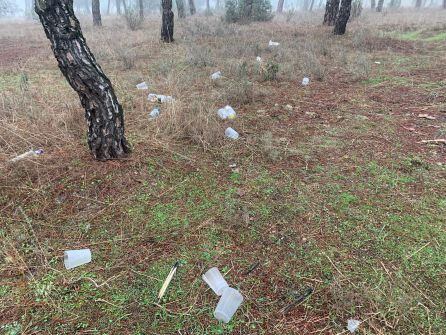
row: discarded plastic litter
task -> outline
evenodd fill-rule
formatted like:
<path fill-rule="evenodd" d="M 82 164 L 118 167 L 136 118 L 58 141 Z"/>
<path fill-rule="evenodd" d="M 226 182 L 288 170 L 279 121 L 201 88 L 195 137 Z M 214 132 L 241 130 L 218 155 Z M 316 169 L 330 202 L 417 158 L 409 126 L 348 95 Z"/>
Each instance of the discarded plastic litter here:
<path fill-rule="evenodd" d="M 275 47 L 280 45 L 280 43 L 278 42 L 274 42 L 271 40 L 270 39 L 268 46 L 271 47 Z"/>
<path fill-rule="evenodd" d="M 375 61 L 374 63 L 379 65 L 380 64 L 382 63 L 378 61 Z"/>
<path fill-rule="evenodd" d="M 179 267 L 180 263 L 179 261 L 175 262 L 175 263 L 171 269 L 158 294 L 158 301 L 161 301 L 173 277 L 176 272 L 177 268 Z"/>
<path fill-rule="evenodd" d="M 222 294 L 223 290 L 229 287 L 228 283 L 226 281 L 223 277 L 218 269 L 219 268 L 214 267 L 210 269 L 207 272 L 202 275 L 202 279 L 207 283 L 214 292 L 216 294 L 220 296 Z"/>
<path fill-rule="evenodd" d="M 40 155 L 44 153 L 44 150 L 42 149 L 38 149 L 36 150 L 31 150 L 15 157 L 10 160 L 12 162 L 14 162 L 27 158 Z"/>
<path fill-rule="evenodd" d="M 307 77 L 304 77 L 302 81 L 302 85 L 305 86 L 309 85 L 310 81 L 311 80 Z"/>
<path fill-rule="evenodd" d="M 211 79 L 213 80 L 217 80 L 221 78 L 222 76 L 221 71 L 218 71 L 216 72 L 211 75 Z"/>
<path fill-rule="evenodd" d="M 257 62 L 261 63 L 262 62 L 262 58 L 259 56 L 257 56 L 256 59 Z"/>
<path fill-rule="evenodd" d="M 146 82 L 143 82 L 138 84 L 137 83 L 136 88 L 139 90 L 147 90 L 148 88 L 148 84 L 147 86 Z"/>
<path fill-rule="evenodd" d="M 152 102 L 169 103 L 174 101 L 174 98 L 171 96 L 167 96 L 158 94 L 154 94 L 152 93 L 148 95 L 148 100 Z"/>
<path fill-rule="evenodd" d="M 69 250 L 64 252 L 64 264 L 66 269 L 71 269 L 87 263 L 91 262 L 91 253 L 90 249 L 82 249 L 78 250 Z"/>
<path fill-rule="evenodd" d="M 230 127 L 228 127 L 225 131 L 225 136 L 227 137 L 235 140 L 239 138 L 239 133 L 232 128 Z"/>
<path fill-rule="evenodd" d="M 160 110 L 158 108 L 154 108 L 149 114 L 150 118 L 152 119 L 157 118 L 160 114 Z"/>
<path fill-rule="evenodd" d="M 236 113 L 234 109 L 230 106 L 228 105 L 223 108 L 219 109 L 218 112 L 217 111 L 219 117 L 224 120 L 225 119 L 233 119 L 236 117 Z"/>
<path fill-rule="evenodd" d="M 357 329 L 361 323 L 361 321 L 353 319 L 349 319 L 347 322 L 347 329 L 352 333 L 354 333 Z"/>
<path fill-rule="evenodd" d="M 243 301 L 243 297 L 240 292 L 233 288 L 228 287 L 224 289 L 221 297 L 214 312 L 214 315 L 216 319 L 225 323 L 228 323 L 231 319 Z"/>

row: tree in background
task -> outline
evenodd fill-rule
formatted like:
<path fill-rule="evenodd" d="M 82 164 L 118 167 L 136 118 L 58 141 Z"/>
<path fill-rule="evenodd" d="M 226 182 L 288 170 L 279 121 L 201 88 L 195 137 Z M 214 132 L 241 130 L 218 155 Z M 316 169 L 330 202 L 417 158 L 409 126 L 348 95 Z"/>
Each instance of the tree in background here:
<path fill-rule="evenodd" d="M 110 81 L 97 63 L 83 36 L 79 22 L 74 13 L 73 6 L 73 0 L 36 0 L 35 9 L 47 37 L 50 41 L 53 52 L 62 73 L 73 89 L 78 93 L 81 103 L 84 108 L 88 126 L 87 141 L 93 156 L 99 160 L 106 160 L 124 157 L 131 151 L 124 134 L 124 117 L 122 107 L 118 101 Z"/>
<path fill-rule="evenodd" d="M 176 0 L 176 4 L 178 13 L 178 17 L 180 18 L 184 18 L 186 17 L 185 6 L 184 0 Z"/>
<path fill-rule="evenodd" d="M 327 0 L 324 18 L 323 24 L 326 25 L 331 26 L 335 25 L 336 20 L 339 8 L 339 4 L 340 0 Z"/>
<path fill-rule="evenodd" d="M 100 1 L 98 0 L 92 0 L 92 7 L 93 25 L 96 26 L 102 26 L 100 8 Z"/>
<path fill-rule="evenodd" d="M 334 34 L 337 35 L 342 35 L 345 33 L 346 29 L 347 23 L 350 17 L 351 7 L 352 0 L 342 0 L 338 15 L 336 19 L 336 21 L 334 29 Z"/>
<path fill-rule="evenodd" d="M 12 15 L 17 9 L 14 3 L 8 0 L 0 0 L 0 17 L 5 16 Z"/>
<path fill-rule="evenodd" d="M 121 7 L 121 0 L 116 0 L 115 5 L 116 3 L 116 10 L 118 15 L 121 15 L 122 14 Z"/>
<path fill-rule="evenodd" d="M 189 5 L 190 15 L 194 15 L 196 12 L 196 10 L 194 0 L 190 0 L 188 1 Z"/>
<path fill-rule="evenodd" d="M 385 0 L 378 0 L 378 3 L 376 9 L 377 12 L 382 12 L 384 1 Z"/>
<path fill-rule="evenodd" d="M 362 6 L 362 1 L 360 0 L 353 0 L 351 6 L 351 12 L 350 19 L 352 20 L 357 18 L 361 15 L 363 7 Z M 393 1 L 399 1 L 397 0 L 390 0 Z"/>
<path fill-rule="evenodd" d="M 443 0 L 443 9 L 446 9 L 446 0 Z"/>
<path fill-rule="evenodd" d="M 161 1 L 162 11 L 162 21 L 161 34 L 161 38 L 164 42 L 169 43 L 174 41 L 173 37 L 174 21 L 174 14 L 172 10 L 172 0 L 163 0 Z"/>
<path fill-rule="evenodd" d="M 416 0 L 415 7 L 417 8 L 421 8 L 422 4 L 422 0 Z"/>
<path fill-rule="evenodd" d="M 225 4 L 225 20 L 228 22 L 237 22 L 264 21 L 268 21 L 272 19 L 272 8 L 271 4 L 269 0 L 227 0 Z"/>
<path fill-rule="evenodd" d="M 277 13 L 281 13 L 283 12 L 284 0 L 279 0 L 278 2 L 277 9 Z"/>
<path fill-rule="evenodd" d="M 145 19 L 144 18 L 144 7 L 143 0 L 139 0 L 139 15 L 141 20 Z"/>

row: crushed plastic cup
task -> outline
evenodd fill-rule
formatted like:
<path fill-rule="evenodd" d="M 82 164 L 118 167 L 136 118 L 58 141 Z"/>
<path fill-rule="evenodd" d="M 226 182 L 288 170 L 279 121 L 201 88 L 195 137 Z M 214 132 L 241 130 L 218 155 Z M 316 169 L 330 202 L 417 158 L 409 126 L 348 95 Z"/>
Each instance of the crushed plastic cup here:
<path fill-rule="evenodd" d="M 91 262 L 91 253 L 90 249 L 81 249 L 77 250 L 68 250 L 64 252 L 64 264 L 66 269 L 71 269 L 88 263 Z"/>
<path fill-rule="evenodd" d="M 221 71 L 218 71 L 216 72 L 211 75 L 211 79 L 213 80 L 217 80 L 221 78 L 222 76 Z"/>
<path fill-rule="evenodd" d="M 174 99 L 172 96 L 168 96 L 159 94 L 149 93 L 147 99 L 152 102 L 169 103 L 174 101 Z"/>
<path fill-rule="evenodd" d="M 44 153 L 44 150 L 42 149 L 38 149 L 36 150 L 30 150 L 22 154 L 15 157 L 10 160 L 12 162 L 16 162 L 26 158 L 28 158 L 40 155 Z"/>
<path fill-rule="evenodd" d="M 280 43 L 278 42 L 274 42 L 271 40 L 270 39 L 268 46 L 271 47 L 276 47 L 280 45 Z"/>
<path fill-rule="evenodd" d="M 224 289 L 221 297 L 214 312 L 214 316 L 217 320 L 222 321 L 227 324 L 231 319 L 243 301 L 243 297 L 238 290 L 228 287 Z"/>
<path fill-rule="evenodd" d="M 347 319 L 347 329 L 352 333 L 354 333 L 357 329 L 361 323 L 361 321 L 353 319 L 349 319 L 348 321 Z"/>
<path fill-rule="evenodd" d="M 302 85 L 305 86 L 309 85 L 310 81 L 311 80 L 307 77 L 304 77 L 302 81 Z"/>
<path fill-rule="evenodd" d="M 260 63 L 262 62 L 262 58 L 259 56 L 257 56 L 256 59 L 257 62 Z"/>
<path fill-rule="evenodd" d="M 156 118 L 160 115 L 160 111 L 159 108 L 155 108 L 149 113 L 149 117 L 152 119 Z"/>
<path fill-rule="evenodd" d="M 147 90 L 148 88 L 148 86 L 146 82 L 144 82 L 137 84 L 136 87 L 138 90 Z"/>
<path fill-rule="evenodd" d="M 220 118 L 224 120 L 227 119 L 233 119 L 236 117 L 236 113 L 234 109 L 230 106 L 228 105 L 223 108 L 219 109 L 217 113 Z"/>
<path fill-rule="evenodd" d="M 228 127 L 225 131 L 225 136 L 231 139 L 233 139 L 235 140 L 239 138 L 239 133 L 232 128 L 230 127 Z"/>
<path fill-rule="evenodd" d="M 226 281 L 223 277 L 218 269 L 219 268 L 214 267 L 210 269 L 207 272 L 202 275 L 202 279 L 207 283 L 214 292 L 216 294 L 219 296 L 221 295 L 224 289 L 229 287 L 228 283 Z"/>

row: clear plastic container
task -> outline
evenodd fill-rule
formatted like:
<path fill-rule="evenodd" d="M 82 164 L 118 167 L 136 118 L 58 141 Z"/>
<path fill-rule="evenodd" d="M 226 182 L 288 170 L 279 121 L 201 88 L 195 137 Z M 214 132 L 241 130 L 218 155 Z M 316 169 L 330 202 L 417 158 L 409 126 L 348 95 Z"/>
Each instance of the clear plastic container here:
<path fill-rule="evenodd" d="M 221 71 L 218 71 L 216 72 L 211 75 L 211 79 L 213 80 L 217 80 L 221 78 L 222 76 Z"/>
<path fill-rule="evenodd" d="M 280 45 L 281 44 L 277 42 L 273 42 L 272 40 L 270 40 L 268 46 L 271 47 L 276 47 Z"/>
<path fill-rule="evenodd" d="M 26 158 L 28 158 L 40 155 L 44 153 L 43 149 L 40 149 L 36 150 L 31 150 L 22 154 L 17 156 L 10 160 L 12 162 L 16 162 Z"/>
<path fill-rule="evenodd" d="M 220 296 L 225 288 L 229 287 L 228 283 L 226 281 L 223 277 L 218 269 L 219 268 L 214 267 L 210 269 L 207 272 L 202 275 L 202 279 L 207 283 L 214 292 L 216 294 Z"/>
<path fill-rule="evenodd" d="M 159 108 L 154 108 L 149 114 L 150 119 L 154 119 L 158 117 L 160 115 L 160 111 Z"/>
<path fill-rule="evenodd" d="M 235 140 L 239 138 L 239 133 L 232 128 L 230 127 L 228 127 L 225 131 L 225 136 L 231 139 L 233 139 Z"/>
<path fill-rule="evenodd" d="M 219 109 L 217 113 L 220 118 L 224 120 L 225 119 L 233 119 L 236 117 L 236 113 L 234 109 L 230 106 L 228 105 L 223 108 Z"/>
<path fill-rule="evenodd" d="M 225 323 L 228 323 L 231 319 L 243 301 L 243 297 L 238 290 L 228 287 L 224 289 L 221 297 L 214 312 L 214 315 L 216 319 Z"/>
<path fill-rule="evenodd" d="M 309 85 L 310 81 L 311 80 L 307 77 L 304 77 L 302 81 L 302 85 L 305 86 Z"/>
<path fill-rule="evenodd" d="M 90 249 L 82 249 L 78 250 L 69 250 L 64 252 L 64 264 L 66 269 L 71 269 L 87 263 L 91 262 L 91 253 Z"/>
<path fill-rule="evenodd" d="M 148 86 L 146 82 L 144 82 L 137 84 L 136 87 L 138 90 L 147 90 L 148 88 Z"/>

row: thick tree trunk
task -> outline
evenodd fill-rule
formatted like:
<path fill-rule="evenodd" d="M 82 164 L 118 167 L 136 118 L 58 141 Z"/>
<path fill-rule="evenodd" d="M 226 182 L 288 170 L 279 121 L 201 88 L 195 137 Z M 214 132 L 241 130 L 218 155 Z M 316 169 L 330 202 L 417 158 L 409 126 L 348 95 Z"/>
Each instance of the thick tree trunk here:
<path fill-rule="evenodd" d="M 337 35 L 342 35 L 345 33 L 348 20 L 349 20 L 351 10 L 351 6 L 352 0 L 342 0 L 341 6 L 337 17 L 334 30 L 334 34 Z"/>
<path fill-rule="evenodd" d="M 79 22 L 73 12 L 73 0 L 36 0 L 35 10 L 43 26 L 46 36 L 50 40 L 52 49 L 61 71 L 73 89 L 78 93 L 81 103 L 84 108 L 88 126 L 88 144 L 94 157 L 99 160 L 104 160 L 123 157 L 131 151 L 124 135 L 124 121 L 123 110 L 117 99 L 110 81 L 103 72 L 87 45 L 82 33 Z"/>
<path fill-rule="evenodd" d="M 100 1 L 98 0 L 92 0 L 92 7 L 93 25 L 96 26 L 102 26 L 100 8 Z"/>
<path fill-rule="evenodd" d="M 184 0 L 176 0 L 176 4 L 178 13 L 178 17 L 180 18 L 184 18 L 186 17 L 185 6 Z"/>
<path fill-rule="evenodd" d="M 194 0 L 188 0 L 189 6 L 190 14 L 193 15 L 196 13 L 196 9 L 195 7 Z"/>
<path fill-rule="evenodd" d="M 416 0 L 415 8 L 416 7 L 417 8 L 421 8 L 422 2 L 422 0 Z"/>
<path fill-rule="evenodd" d="M 378 0 L 378 3 L 376 9 L 377 12 L 382 12 L 384 1 L 385 0 Z"/>
<path fill-rule="evenodd" d="M 174 14 L 172 10 L 172 0 L 163 0 L 161 1 L 162 11 L 162 20 L 161 35 L 161 39 L 165 42 L 169 43 L 174 41 L 173 37 L 174 23 Z"/>
<path fill-rule="evenodd" d="M 372 10 L 375 9 L 376 5 L 376 0 L 371 0 L 371 8 Z"/>
<path fill-rule="evenodd" d="M 141 20 L 145 19 L 144 18 L 144 7 L 143 0 L 139 0 L 139 15 Z"/>
<path fill-rule="evenodd" d="M 283 12 L 284 0 L 279 0 L 278 2 L 277 9 L 277 13 L 281 13 Z"/>
<path fill-rule="evenodd" d="M 325 25 L 332 26 L 335 24 L 337 17 L 339 8 L 339 4 L 340 0 L 327 0 L 326 7 L 323 24 Z"/>
<path fill-rule="evenodd" d="M 116 0 L 116 10 L 118 15 L 121 15 L 122 14 L 121 9 L 121 0 Z"/>

